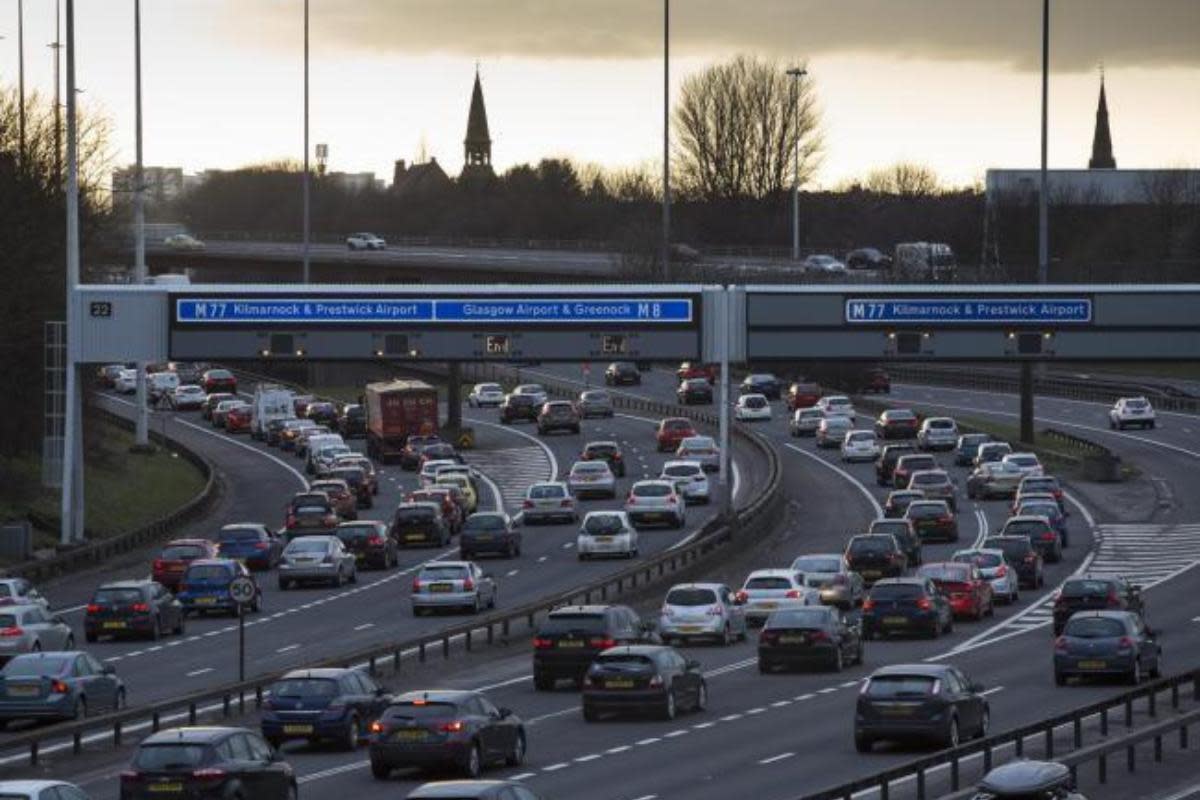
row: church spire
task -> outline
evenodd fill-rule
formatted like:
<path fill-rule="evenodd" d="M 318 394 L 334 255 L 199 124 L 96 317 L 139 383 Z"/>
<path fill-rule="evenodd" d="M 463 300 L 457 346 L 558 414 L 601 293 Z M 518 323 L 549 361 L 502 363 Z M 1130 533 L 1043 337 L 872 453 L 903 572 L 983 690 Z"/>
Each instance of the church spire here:
<path fill-rule="evenodd" d="M 490 171 L 491 159 L 491 142 L 478 65 L 477 66 L 469 112 L 466 136 L 464 143 L 464 152 L 465 168 L 476 167 L 487 167 Z"/>
<path fill-rule="evenodd" d="M 1116 164 L 1113 154 L 1105 87 L 1103 72 L 1102 73 L 1099 100 L 1096 115 L 1096 119 L 1091 158 L 1089 162 L 1089 169 L 1116 169 Z"/>

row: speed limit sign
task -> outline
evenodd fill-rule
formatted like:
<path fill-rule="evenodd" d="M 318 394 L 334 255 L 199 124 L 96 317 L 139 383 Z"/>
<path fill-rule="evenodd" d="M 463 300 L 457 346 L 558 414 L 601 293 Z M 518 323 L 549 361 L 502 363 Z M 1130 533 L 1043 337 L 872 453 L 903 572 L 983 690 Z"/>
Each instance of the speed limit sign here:
<path fill-rule="evenodd" d="M 256 595 L 256 587 L 254 582 L 251 578 L 244 576 L 240 576 L 233 579 L 229 585 L 229 595 L 234 602 L 240 605 L 248 605 L 252 603 Z"/>

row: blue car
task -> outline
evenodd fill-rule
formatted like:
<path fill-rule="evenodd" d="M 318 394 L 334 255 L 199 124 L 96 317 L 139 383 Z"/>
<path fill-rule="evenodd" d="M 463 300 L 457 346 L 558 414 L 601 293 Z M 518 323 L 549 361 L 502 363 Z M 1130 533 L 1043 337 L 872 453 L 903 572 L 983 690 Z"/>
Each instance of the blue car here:
<path fill-rule="evenodd" d="M 1047 518 L 1058 534 L 1064 548 L 1069 546 L 1067 523 L 1067 519 L 1057 502 L 1052 499 L 1048 501 L 1036 501 L 1022 502 L 1014 514 L 1021 516 L 1039 516 Z"/>
<path fill-rule="evenodd" d="M 202 559 L 191 562 L 183 576 L 177 598 L 184 608 L 185 614 L 219 611 L 238 617 L 242 608 L 230 597 L 229 586 L 235 577 L 242 576 L 254 579 L 246 566 L 232 559 Z M 254 600 L 250 604 L 250 610 L 256 612 L 261 610 L 262 590 L 257 584 Z"/>
<path fill-rule="evenodd" d="M 26 653 L 12 658 L 0 672 L 0 723 L 31 719 L 69 720 L 80 719 L 88 715 L 119 710 L 125 706 L 125 686 L 111 664 L 103 664 L 88 653 L 76 651 Z"/>
<path fill-rule="evenodd" d="M 310 742 L 331 741 L 351 751 L 367 736 L 369 724 L 380 716 L 392 701 L 392 696 L 363 672 L 345 667 L 291 671 L 270 687 L 270 699 L 264 703 L 260 723 L 263 737 L 276 748 L 287 740 L 298 739 Z"/>
<path fill-rule="evenodd" d="M 1068 620 L 1061 636 L 1056 639 L 1054 651 L 1054 672 L 1056 684 L 1062 686 L 1072 677 L 1113 676 L 1122 677 L 1137 686 L 1146 674 L 1155 679 L 1161 675 L 1161 648 L 1154 633 L 1137 613 L 1124 610 L 1077 611 Z"/>
<path fill-rule="evenodd" d="M 264 525 L 257 523 L 237 523 L 223 526 L 218 535 L 219 556 L 238 561 L 253 570 L 269 570 L 278 563 L 282 547 L 281 540 Z"/>

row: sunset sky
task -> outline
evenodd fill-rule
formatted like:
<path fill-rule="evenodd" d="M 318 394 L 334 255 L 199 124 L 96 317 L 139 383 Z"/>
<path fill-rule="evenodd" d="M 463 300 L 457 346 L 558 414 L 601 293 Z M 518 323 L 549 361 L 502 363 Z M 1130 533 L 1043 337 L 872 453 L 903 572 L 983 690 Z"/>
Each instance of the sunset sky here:
<path fill-rule="evenodd" d="M 662 5 L 658 0 L 311 0 L 311 136 L 330 145 L 330 170 L 371 170 L 389 179 L 394 158 L 413 159 L 422 146 L 453 174 L 459 170 L 474 63 L 481 64 L 497 169 L 551 155 L 614 166 L 654 163 L 661 151 Z M 986 168 L 1037 165 L 1041 0 L 673 0 L 671 83 L 737 52 L 807 62 L 822 109 L 827 148 L 817 183 L 828 186 L 900 159 L 929 163 L 951 184 L 980 180 Z M 146 163 L 196 170 L 302 156 L 302 0 L 142 0 Z M 1053 0 L 1050 163 L 1058 168 L 1087 166 L 1101 61 L 1106 71 L 1115 155 L 1121 167 L 1200 166 L 1200 0 Z M 133 160 L 133 0 L 77 0 L 78 81 L 84 103 L 112 116 L 117 164 Z M 51 92 L 54 0 L 25 0 L 27 88 Z M 0 84 L 16 81 L 16 0 L 0 0 Z"/>

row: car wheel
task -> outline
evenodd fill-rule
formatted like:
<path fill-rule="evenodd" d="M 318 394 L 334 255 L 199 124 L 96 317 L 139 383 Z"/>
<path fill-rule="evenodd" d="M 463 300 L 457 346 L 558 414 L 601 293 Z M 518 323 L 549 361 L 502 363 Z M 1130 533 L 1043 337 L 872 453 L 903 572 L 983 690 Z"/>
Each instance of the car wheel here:
<path fill-rule="evenodd" d="M 126 705 L 126 693 L 123 688 L 118 690 L 114 703 L 113 711 L 120 711 L 125 709 Z"/>
<path fill-rule="evenodd" d="M 280 577 L 278 581 L 278 587 L 280 591 L 285 591 L 291 588 L 292 582 L 284 578 Z"/>
<path fill-rule="evenodd" d="M 332 580 L 332 584 L 334 588 L 340 588 L 343 584 L 343 577 L 340 568 Z"/>
<path fill-rule="evenodd" d="M 721 644 L 727 647 L 732 645 L 734 641 L 730 625 L 727 622 L 723 630 Z"/>
<path fill-rule="evenodd" d="M 353 568 L 349 577 L 348 582 L 352 584 L 357 584 L 358 580 L 357 571 L 357 567 Z"/>
<path fill-rule="evenodd" d="M 1142 674 L 1140 660 L 1135 657 L 1133 664 L 1128 676 L 1129 684 L 1136 686 L 1142 682 Z"/>
<path fill-rule="evenodd" d="M 162 632 L 161 627 L 161 618 L 157 616 L 153 618 L 151 628 L 148 637 L 150 641 L 159 641 Z"/>
<path fill-rule="evenodd" d="M 985 707 L 981 719 L 980 725 L 978 731 L 977 738 L 986 738 L 990 727 L 990 709 Z"/>
<path fill-rule="evenodd" d="M 524 761 L 526 750 L 526 743 L 524 731 L 518 731 L 512 752 L 508 756 L 505 762 L 507 766 L 512 767 L 520 766 Z"/>
<path fill-rule="evenodd" d="M 669 721 L 674 720 L 677 715 L 677 709 L 676 702 L 673 690 L 668 690 L 663 706 L 660 713 L 662 719 Z"/>
<path fill-rule="evenodd" d="M 370 763 L 371 773 L 374 779 L 379 780 L 386 780 L 391 776 L 392 768 L 388 764 L 372 759 Z"/>
<path fill-rule="evenodd" d="M 835 646 L 834 656 L 832 662 L 832 667 L 834 672 L 841 672 L 844 667 L 844 660 L 840 644 Z"/>
<path fill-rule="evenodd" d="M 1066 685 L 1067 681 L 1067 676 L 1060 671 L 1056 670 L 1054 676 L 1055 684 L 1058 686 L 1062 686 Z"/>
<path fill-rule="evenodd" d="M 960 742 L 960 733 L 958 720 L 956 716 L 952 716 L 950 720 L 945 741 L 948 748 L 954 748 L 959 746 Z"/>
<path fill-rule="evenodd" d="M 490 597 L 488 605 L 488 609 L 495 609 L 497 604 L 497 598 L 498 592 L 493 591 Z"/>
<path fill-rule="evenodd" d="M 582 707 L 582 713 L 583 717 L 586 722 L 594 722 L 598 720 L 599 716 L 598 712 L 591 706 L 585 703 Z"/>
<path fill-rule="evenodd" d="M 697 712 L 703 712 L 707 710 L 708 700 L 706 683 L 702 680 L 699 687 L 696 700 L 695 705 L 693 710 Z"/>
<path fill-rule="evenodd" d="M 868 737 L 855 733 L 855 743 L 856 751 L 860 753 L 870 753 L 873 747 L 873 740 Z"/>
<path fill-rule="evenodd" d="M 88 714 L 87 703 L 85 697 L 81 697 L 76 700 L 72 710 L 72 719 L 78 720 L 87 718 Z"/>
<path fill-rule="evenodd" d="M 359 720 L 357 716 L 352 714 L 348 720 L 341 744 L 341 749 L 345 751 L 352 752 L 358 747 L 359 724 Z"/>
<path fill-rule="evenodd" d="M 176 625 L 173 629 L 173 634 L 181 636 L 185 634 L 185 619 L 183 613 L 181 612 Z M 67 650 L 73 649 L 72 647 L 68 647 Z"/>
<path fill-rule="evenodd" d="M 85 641 L 88 643 L 95 643 L 98 637 L 95 633 L 89 632 L 85 632 Z"/>
<path fill-rule="evenodd" d="M 481 755 L 479 745 L 476 743 L 471 745 L 464 760 L 462 767 L 464 773 L 469 779 L 473 780 L 478 779 L 481 773 L 482 767 Z"/>
<path fill-rule="evenodd" d="M 856 653 L 855 663 L 861 667 L 865 662 L 865 648 L 860 638 Z"/>
<path fill-rule="evenodd" d="M 66 651 L 73 651 L 75 648 L 75 640 L 73 634 L 71 634 L 66 638 L 63 649 Z"/>

